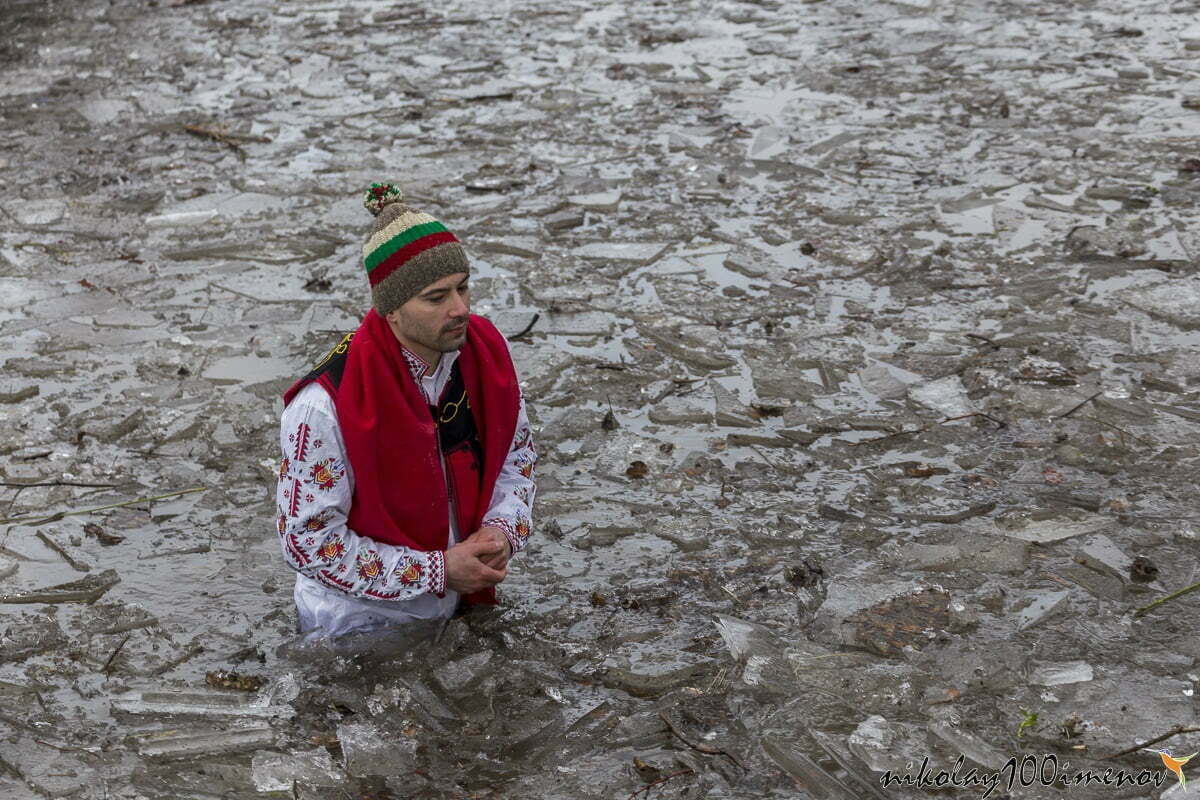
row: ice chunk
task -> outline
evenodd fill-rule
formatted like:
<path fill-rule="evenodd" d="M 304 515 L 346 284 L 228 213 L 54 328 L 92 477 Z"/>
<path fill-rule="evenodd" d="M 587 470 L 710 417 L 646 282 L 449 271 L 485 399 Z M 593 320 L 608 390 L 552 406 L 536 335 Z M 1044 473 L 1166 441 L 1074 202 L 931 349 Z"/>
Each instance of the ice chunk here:
<path fill-rule="evenodd" d="M 776 656 L 782 653 L 783 647 L 779 637 L 764 626 L 734 617 L 718 614 L 715 618 L 715 624 L 719 633 L 734 659 L 742 663 L 752 655 L 763 655 Z"/>
<path fill-rule="evenodd" d="M 938 589 L 927 589 L 894 598 L 856 612 L 842 623 L 843 644 L 860 647 L 883 656 L 899 656 L 905 648 L 921 649 L 932 641 L 938 632 L 947 630 L 951 624 L 948 593 Z"/>
<path fill-rule="evenodd" d="M 582 259 L 630 263 L 642 266 L 654 263 L 671 245 L 667 242 L 594 242 L 577 247 L 572 253 Z"/>
<path fill-rule="evenodd" d="M 751 159 L 773 159 L 785 153 L 788 147 L 788 131 L 784 128 L 766 125 L 757 132 L 748 149 L 747 156 Z"/>
<path fill-rule="evenodd" d="M 943 722 L 934 722 L 929 725 L 929 731 L 947 744 L 955 751 L 983 766 L 999 771 L 1004 765 L 1008 757 L 1001 751 L 986 743 L 977 737 Z"/>
<path fill-rule="evenodd" d="M 172 759 L 241 751 L 268 746 L 274 743 L 275 733 L 270 727 L 259 726 L 255 727 L 183 731 L 176 729 L 169 729 L 140 734 L 133 737 L 138 753 L 147 758 Z"/>
<path fill-rule="evenodd" d="M 819 798 L 856 798 L 862 796 L 860 792 L 843 783 L 828 773 L 792 744 L 773 737 L 765 737 L 762 741 L 762 749 L 779 767 L 806 788 L 812 796 Z"/>
<path fill-rule="evenodd" d="M 878 362 L 858 371 L 858 379 L 865 390 L 881 398 L 893 400 L 903 398 L 908 390 L 908 385 L 895 376 L 896 371 L 884 364 Z"/>
<path fill-rule="evenodd" d="M 369 723 L 347 723 L 339 726 L 337 734 L 343 754 L 346 771 L 354 776 L 391 776 L 408 774 L 416 765 L 417 740 L 409 736 L 388 731 Z"/>
<path fill-rule="evenodd" d="M 450 708 L 427 686 L 423 682 L 410 678 L 406 683 L 406 687 L 417 705 L 433 718 L 439 720 L 458 720 L 460 716 Z"/>
<path fill-rule="evenodd" d="M 717 425 L 735 427 L 755 427 L 760 424 L 752 415 L 751 409 L 741 402 L 733 391 L 714 381 L 710 381 L 710 388 L 713 394 L 715 402 L 715 419 Z"/>
<path fill-rule="evenodd" d="M 21 225 L 34 227 L 50 225 L 61 221 L 66 214 L 67 206 L 63 200 L 55 199 L 44 199 L 42 200 L 18 200 L 9 202 L 4 205 L 4 209 Z"/>
<path fill-rule="evenodd" d="M 480 681 L 490 672 L 489 667 L 492 656 L 491 650 L 484 650 L 445 664 L 438 669 L 434 679 L 443 690 L 452 695 L 458 695 L 468 690 Z"/>
<path fill-rule="evenodd" d="M 844 643 L 842 639 L 842 628 L 847 619 L 857 612 L 919 588 L 916 583 L 908 581 L 888 581 L 881 583 L 870 583 L 864 580 L 847 577 L 830 581 L 827 588 L 827 596 L 817 612 L 814 626 L 818 641 L 825 641 L 839 645 Z"/>
<path fill-rule="evenodd" d="M 909 388 L 909 397 L 919 403 L 935 410 L 947 417 L 955 417 L 973 413 L 975 409 L 967 396 L 965 388 L 958 376 L 954 375 Z"/>
<path fill-rule="evenodd" d="M 1077 564 L 1068 564 L 1056 570 L 1056 574 L 1075 583 L 1097 597 L 1120 602 L 1125 599 L 1125 583 L 1119 579 L 1105 572 L 1099 572 Z"/>
<path fill-rule="evenodd" d="M 300 686 L 293 672 L 287 672 L 272 681 L 259 692 L 258 696 L 251 701 L 251 705 L 258 706 L 271 706 L 284 705 L 290 703 L 300 695 Z"/>
<path fill-rule="evenodd" d="M 677 336 L 670 337 L 664 336 L 648 331 L 642 331 L 643 336 L 654 343 L 657 350 L 669 356 L 701 370 L 719 370 L 734 366 L 737 362 L 733 358 L 707 350 L 681 344 L 681 337 Z"/>
<path fill-rule="evenodd" d="M 205 369 L 204 378 L 221 385 L 243 383 L 256 384 L 287 375 L 292 368 L 286 359 L 260 358 L 255 355 L 244 355 L 219 359 Z"/>
<path fill-rule="evenodd" d="M 1130 581 L 1133 559 L 1121 550 L 1111 539 L 1103 535 L 1094 535 L 1084 541 L 1076 555 L 1076 561 L 1080 564 L 1102 573 L 1110 575 L 1124 582 Z"/>
<path fill-rule="evenodd" d="M 636 648 L 630 656 L 611 655 L 604 662 L 604 684 L 612 688 L 620 689 L 638 697 L 656 697 L 674 689 L 700 681 L 706 673 L 712 671 L 713 659 L 691 653 L 673 650 L 654 644 Z"/>
<path fill-rule="evenodd" d="M 1039 592 L 1034 595 L 1029 605 L 1019 612 L 1017 629 L 1021 631 L 1029 629 L 1037 625 L 1061 609 L 1066 605 L 1070 592 L 1063 589 L 1063 591 L 1053 591 Z"/>
<path fill-rule="evenodd" d="M 80 580 L 38 589 L 0 595 L 0 603 L 14 604 L 21 603 L 65 603 L 74 602 L 93 603 L 121 580 L 115 569 L 108 569 L 96 575 L 91 575 Z"/>
<path fill-rule="evenodd" d="M 67 638 L 58 623 L 52 617 L 24 615 L 0 633 L 0 663 L 23 659 L 29 656 L 58 646 L 66 642 Z"/>
<path fill-rule="evenodd" d="M 531 712 L 516 719 L 503 719 L 503 735 L 505 740 L 501 752 L 503 759 L 511 761 L 529 763 L 527 759 L 548 748 L 557 747 L 566 728 L 566 720 L 562 710 L 553 700 L 548 702 Z"/>
<path fill-rule="evenodd" d="M 243 696 L 218 691 L 206 692 L 150 692 L 135 692 L 113 700 L 112 707 L 114 711 L 132 715 L 169 716 L 237 717 L 255 718 L 290 717 L 294 712 L 291 707 L 256 705 Z"/>
<path fill-rule="evenodd" d="M 256 752 L 252 759 L 252 779 L 257 792 L 291 791 L 295 782 L 320 786 L 335 786 L 343 781 L 343 776 L 324 747 L 311 750 L 288 753 L 265 751 Z"/>
<path fill-rule="evenodd" d="M 1076 536 L 1099 531 L 1112 525 L 1112 519 L 1092 517 L 1081 520 L 1059 519 L 1033 521 L 1021 526 L 1006 527 L 996 526 L 996 530 L 1008 537 L 1041 544 L 1055 542 Z"/>
<path fill-rule="evenodd" d="M 1127 289 L 1116 294 L 1129 305 L 1153 317 L 1161 319 L 1186 330 L 1200 329 L 1200 279 L 1192 276 L 1187 278 L 1172 279 L 1145 287 Z"/>
<path fill-rule="evenodd" d="M 919 764 L 927 749 L 917 727 L 889 721 L 880 715 L 872 715 L 863 721 L 847 740 L 847 747 L 872 770 L 880 772 L 888 770 L 899 772 L 904 770 L 911 764 Z"/>
<path fill-rule="evenodd" d="M 201 225 L 216 218 L 219 213 L 215 210 L 205 210 L 163 214 L 146 218 L 145 223 L 147 228 L 187 227 Z"/>
<path fill-rule="evenodd" d="M 604 192 L 569 196 L 567 200 L 570 204 L 595 211 L 613 212 L 618 209 L 622 196 L 621 192 L 617 190 Z"/>
<path fill-rule="evenodd" d="M 1038 665 L 1032 670 L 1028 679 L 1031 684 L 1046 686 L 1052 686 L 1093 681 L 1094 675 L 1092 665 L 1082 661 Z"/>

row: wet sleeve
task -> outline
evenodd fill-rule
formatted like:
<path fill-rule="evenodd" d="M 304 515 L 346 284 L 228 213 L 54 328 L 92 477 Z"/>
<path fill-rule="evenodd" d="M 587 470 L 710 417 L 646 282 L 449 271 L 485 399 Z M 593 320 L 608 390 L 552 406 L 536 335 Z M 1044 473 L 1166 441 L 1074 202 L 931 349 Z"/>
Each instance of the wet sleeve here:
<path fill-rule="evenodd" d="M 505 463 L 498 477 L 489 508 L 481 525 L 499 528 L 505 532 L 514 554 L 524 549 L 532 528 L 532 510 L 536 494 L 535 475 L 537 456 L 523 396 L 519 400 L 518 418 L 513 441 Z"/>
<path fill-rule="evenodd" d="M 282 459 L 278 472 L 277 498 L 277 531 L 286 563 L 294 570 L 330 588 L 354 597 L 402 602 L 430 591 L 442 597 L 445 590 L 444 554 L 385 544 L 358 534 L 346 527 L 352 498 L 354 481 L 331 403 L 328 413 L 298 397 L 283 413 L 280 436 Z M 323 399 L 329 396 L 318 386 Z"/>

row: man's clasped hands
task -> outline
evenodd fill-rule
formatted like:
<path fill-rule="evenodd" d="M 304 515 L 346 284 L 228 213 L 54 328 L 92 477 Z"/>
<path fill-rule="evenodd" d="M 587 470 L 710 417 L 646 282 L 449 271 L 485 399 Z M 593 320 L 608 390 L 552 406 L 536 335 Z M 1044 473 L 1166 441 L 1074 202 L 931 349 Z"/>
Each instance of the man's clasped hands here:
<path fill-rule="evenodd" d="M 500 528 L 485 526 L 445 551 L 446 585 L 448 589 L 465 594 L 496 586 L 504 580 L 507 574 L 507 566 L 511 553 L 511 546 L 507 537 Z"/>

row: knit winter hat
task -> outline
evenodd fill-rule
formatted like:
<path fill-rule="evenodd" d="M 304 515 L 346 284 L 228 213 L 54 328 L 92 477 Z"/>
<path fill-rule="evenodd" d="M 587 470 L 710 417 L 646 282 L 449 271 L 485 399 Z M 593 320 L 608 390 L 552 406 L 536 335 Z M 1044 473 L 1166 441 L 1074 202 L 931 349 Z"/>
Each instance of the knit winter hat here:
<path fill-rule="evenodd" d="M 378 314 L 384 316 L 402 305 L 434 281 L 455 273 L 470 273 L 470 266 L 457 237 L 436 219 L 405 204 L 401 190 L 393 184 L 373 183 L 365 194 L 364 205 L 375 217 L 371 232 L 363 247 L 363 259 L 372 290 L 372 302 Z"/>

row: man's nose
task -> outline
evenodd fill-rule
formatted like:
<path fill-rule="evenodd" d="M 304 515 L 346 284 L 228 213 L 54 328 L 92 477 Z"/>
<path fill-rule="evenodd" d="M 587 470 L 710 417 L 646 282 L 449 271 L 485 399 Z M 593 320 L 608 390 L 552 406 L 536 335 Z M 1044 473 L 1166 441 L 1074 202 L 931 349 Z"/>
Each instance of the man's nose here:
<path fill-rule="evenodd" d="M 455 293 L 453 303 L 450 312 L 451 316 L 455 318 L 462 317 L 469 315 L 469 304 L 466 299 L 461 294 Z"/>

